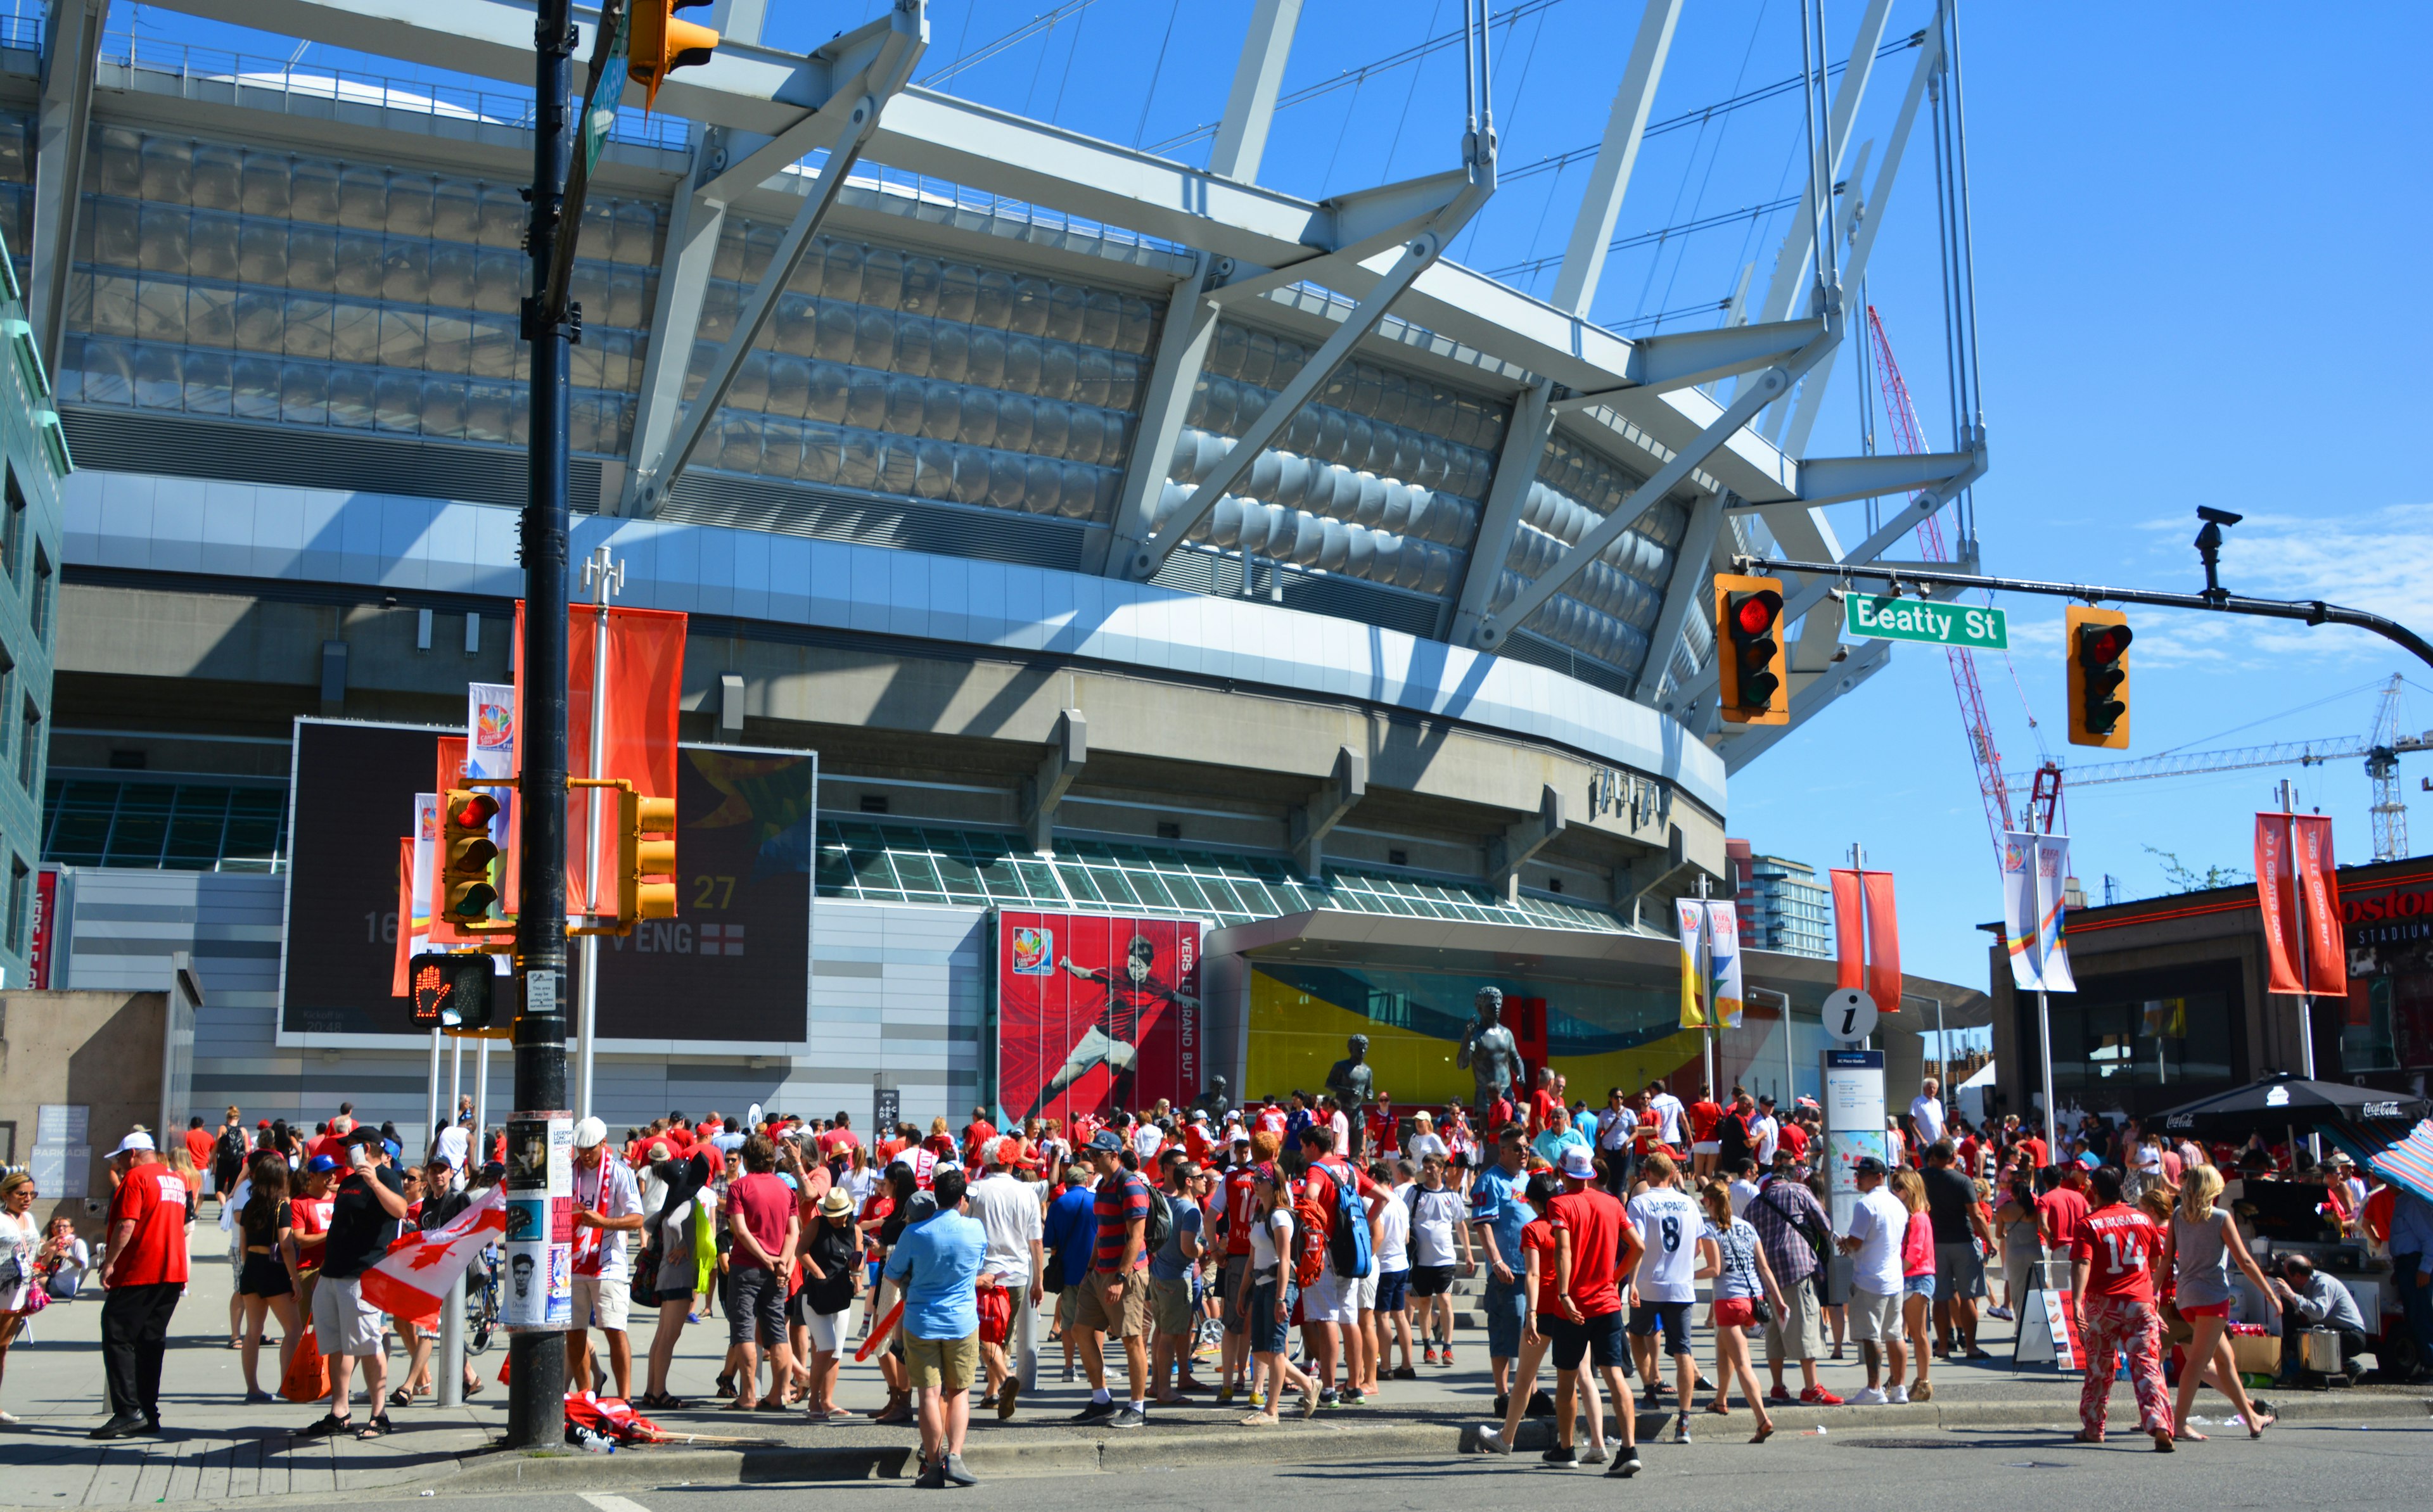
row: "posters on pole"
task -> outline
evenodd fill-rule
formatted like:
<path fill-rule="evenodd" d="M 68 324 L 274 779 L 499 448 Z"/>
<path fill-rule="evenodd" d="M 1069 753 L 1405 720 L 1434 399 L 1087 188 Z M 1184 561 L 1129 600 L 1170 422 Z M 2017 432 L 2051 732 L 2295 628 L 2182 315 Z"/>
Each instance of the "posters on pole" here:
<path fill-rule="evenodd" d="M 2254 864 L 2269 968 L 2269 994 L 2346 996 L 2347 964 L 2332 851 L 2331 819 L 2322 815 L 2261 812 L 2256 815 Z"/>
<path fill-rule="evenodd" d="M 1710 1009 L 1715 1023 L 1724 1028 L 1738 1028 L 1742 1016 L 1744 991 L 1736 904 L 1727 900 L 1683 899 L 1676 900 L 1680 946 L 1680 1028 L 1691 1028 L 1708 1026 Z M 1702 944 L 1707 952 L 1708 971 L 1701 982 L 1698 963 Z"/>
<path fill-rule="evenodd" d="M 1861 1159 L 1870 1155 L 1889 1165 L 1885 1114 L 1883 1052 L 1873 1050 L 1829 1050 L 1823 1054 L 1822 1071 L 1829 1203 L 1835 1232 L 1846 1232 L 1858 1198 L 1854 1169 Z"/>
<path fill-rule="evenodd" d="M 1069 1130 L 1075 1115 L 1149 1106 L 1163 1096 L 1181 1108 L 1200 1094 L 1203 1069 L 1199 975 L 1202 922 L 1195 921 L 1006 911 L 997 915 L 998 1095 L 1010 1117 L 1055 1116 Z"/>
<path fill-rule="evenodd" d="M 504 1245 L 506 1267 L 502 1301 L 502 1323 L 510 1331 L 564 1331 L 571 1319 L 572 1191 L 572 1117 L 568 1112 L 528 1112 L 508 1113 Z"/>
<path fill-rule="evenodd" d="M 2016 990 L 2075 993 L 2064 935 L 2063 880 L 2069 875 L 2067 836 L 2008 831 L 2002 836 L 2001 858 L 2005 942 Z"/>

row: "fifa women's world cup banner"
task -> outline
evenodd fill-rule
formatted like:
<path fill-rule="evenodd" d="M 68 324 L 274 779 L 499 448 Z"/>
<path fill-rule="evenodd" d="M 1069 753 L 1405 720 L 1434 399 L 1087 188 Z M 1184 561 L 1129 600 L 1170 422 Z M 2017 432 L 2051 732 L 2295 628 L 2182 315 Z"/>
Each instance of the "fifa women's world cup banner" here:
<path fill-rule="evenodd" d="M 1202 923 L 1195 921 L 1004 911 L 997 922 L 998 1081 L 1003 1107 L 1009 1115 L 1055 1117 L 1069 1130 L 1075 1116 L 1152 1106 L 1163 1096 L 1180 1108 L 1199 1095 L 1204 1063 L 1199 978 Z"/>

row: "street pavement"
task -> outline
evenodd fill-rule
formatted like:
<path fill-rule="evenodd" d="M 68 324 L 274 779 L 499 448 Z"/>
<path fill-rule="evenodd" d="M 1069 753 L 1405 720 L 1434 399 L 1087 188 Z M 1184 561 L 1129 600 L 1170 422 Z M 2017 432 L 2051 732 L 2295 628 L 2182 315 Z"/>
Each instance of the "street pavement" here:
<path fill-rule="evenodd" d="M 0 1402 L 25 1421 L 0 1433 L 0 1505 L 223 1502 L 291 1495 L 358 1500 L 395 1488 L 431 1487 L 454 1496 L 513 1485 L 539 1494 L 692 1480 L 706 1482 L 892 1479 L 901 1474 L 913 1432 L 868 1423 L 810 1426 L 796 1413 L 738 1415 L 708 1397 L 726 1341 L 723 1317 L 687 1327 L 679 1342 L 672 1384 L 692 1407 L 651 1416 L 685 1442 L 604 1455 L 538 1458 L 485 1453 L 503 1428 L 503 1336 L 473 1362 L 485 1388 L 462 1408 L 395 1408 L 399 1433 L 383 1440 L 297 1440 L 292 1434 L 319 1416 L 320 1404 L 246 1405 L 238 1354 L 225 1347 L 230 1278 L 208 1200 L 194 1237 L 194 1281 L 174 1322 L 163 1396 L 164 1438 L 94 1444 L 82 1436 L 101 1419 L 96 1297 L 45 1310 L 9 1353 Z M 1039 1384 L 1009 1423 L 977 1412 L 971 1437 L 973 1467 L 987 1475 L 1129 1471 L 1347 1459 L 1440 1464 L 1450 1474 L 1501 1474 L 1536 1461 L 1455 1458 L 1493 1406 L 1482 1331 L 1463 1329 L 1459 1368 L 1387 1384 L 1379 1403 L 1263 1431 L 1236 1426 L 1245 1403 L 1218 1407 L 1205 1395 L 1182 1407 L 1153 1407 L 1146 1433 L 1073 1429 L 1063 1421 L 1087 1401 L 1086 1382 L 1063 1383 L 1060 1346 L 1043 1344 Z M 1780 1430 L 1772 1444 L 1744 1452 L 1773 1459 L 1891 1437 L 1931 1436 L 1942 1447 L 2020 1441 L 2054 1449 L 2076 1423 L 2078 1378 L 2008 1368 L 2009 1325 L 1993 1323 L 1983 1340 L 1995 1362 L 1934 1364 L 1935 1401 L 1901 1408 L 1775 1408 Z M 2275 1436 L 2398 1434 L 2355 1441 L 2432 1454 L 2423 1391 L 2282 1395 L 2286 1424 Z M 1697 1443 L 1675 1447 L 1668 1419 L 1642 1412 L 1639 1436 L 1687 1467 L 1744 1452 L 1752 1422 L 1743 1402 L 1728 1419 L 1697 1416 Z M 845 1366 L 842 1403 L 867 1411 L 885 1401 L 875 1365 Z M 1826 1385 L 1846 1397 L 1863 1384 L 1854 1346 L 1848 1361 L 1821 1367 Z M 2136 1448 L 2134 1403 L 2123 1383 L 2112 1396 L 2114 1419 L 2132 1431 L 2118 1441 Z M 634 1332 L 637 1393 L 652 1333 L 645 1322 Z M 264 1350 L 263 1383 L 276 1386 L 276 1342 Z M 2197 1415 L 2219 1419 L 2227 1404 L 2203 1395 Z M 2197 1453 L 2253 1453 L 2242 1440 Z M 390 1385 L 402 1382 L 402 1354 L 391 1356 Z M 1543 1425 L 1530 1425 L 1521 1444 L 1534 1450 Z"/>

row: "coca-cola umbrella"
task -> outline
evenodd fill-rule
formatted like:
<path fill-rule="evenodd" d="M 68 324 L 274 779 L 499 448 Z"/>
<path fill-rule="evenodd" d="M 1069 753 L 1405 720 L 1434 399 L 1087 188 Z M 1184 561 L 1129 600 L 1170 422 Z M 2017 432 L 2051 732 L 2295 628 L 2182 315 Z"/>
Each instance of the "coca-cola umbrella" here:
<path fill-rule="evenodd" d="M 2310 1079 L 2284 1073 L 2185 1104 L 2144 1118 L 2146 1127 L 2210 1141 L 2238 1140 L 2259 1130 L 2317 1130 L 2343 1124 L 2369 1130 L 2389 1125 L 2394 1137 L 2429 1110 L 2425 1099 L 2341 1083 Z"/>

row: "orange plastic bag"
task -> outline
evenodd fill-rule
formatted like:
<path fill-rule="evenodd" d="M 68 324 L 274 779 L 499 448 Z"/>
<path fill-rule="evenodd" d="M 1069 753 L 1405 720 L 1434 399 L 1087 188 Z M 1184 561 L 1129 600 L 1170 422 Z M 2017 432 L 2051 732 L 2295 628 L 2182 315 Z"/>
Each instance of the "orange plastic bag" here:
<path fill-rule="evenodd" d="M 298 1340 L 297 1348 L 281 1382 L 280 1393 L 286 1401 L 301 1404 L 322 1400 L 331 1393 L 328 1368 L 313 1329 L 308 1322 Z"/>

